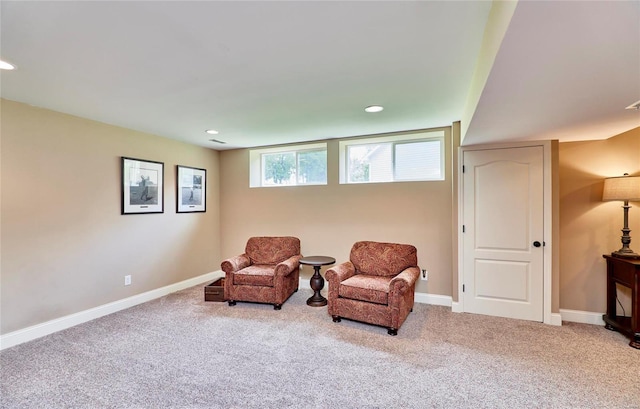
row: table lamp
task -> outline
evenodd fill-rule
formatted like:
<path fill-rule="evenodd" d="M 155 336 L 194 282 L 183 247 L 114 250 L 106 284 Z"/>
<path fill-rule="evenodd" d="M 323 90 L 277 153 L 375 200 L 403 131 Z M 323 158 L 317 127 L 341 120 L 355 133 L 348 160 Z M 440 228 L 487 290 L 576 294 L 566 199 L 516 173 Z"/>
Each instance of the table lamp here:
<path fill-rule="evenodd" d="M 625 173 L 626 176 L 606 178 L 604 182 L 603 201 L 623 201 L 624 217 L 624 226 L 622 230 L 623 235 L 621 236 L 622 246 L 618 251 L 612 252 L 612 256 L 627 258 L 640 258 L 640 254 L 634 252 L 628 247 L 631 241 L 630 232 L 628 225 L 628 213 L 630 206 L 628 201 L 640 201 L 640 176 L 632 177 Z"/>

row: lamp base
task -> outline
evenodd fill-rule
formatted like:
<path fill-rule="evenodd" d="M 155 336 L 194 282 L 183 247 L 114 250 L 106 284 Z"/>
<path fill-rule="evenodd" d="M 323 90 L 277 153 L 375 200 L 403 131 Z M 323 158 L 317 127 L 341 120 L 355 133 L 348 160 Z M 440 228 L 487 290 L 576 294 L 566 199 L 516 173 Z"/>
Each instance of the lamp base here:
<path fill-rule="evenodd" d="M 622 249 L 611 253 L 611 254 L 614 257 L 632 259 L 640 259 L 640 254 L 634 252 L 629 249 L 624 249 L 628 251 L 622 251 Z"/>

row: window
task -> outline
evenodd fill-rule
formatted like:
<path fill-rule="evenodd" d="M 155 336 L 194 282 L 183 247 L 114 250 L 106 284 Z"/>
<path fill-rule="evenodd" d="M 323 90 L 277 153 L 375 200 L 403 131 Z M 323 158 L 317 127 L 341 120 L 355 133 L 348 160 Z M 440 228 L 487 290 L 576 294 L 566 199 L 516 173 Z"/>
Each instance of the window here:
<path fill-rule="evenodd" d="M 444 172 L 443 154 L 444 146 L 444 133 L 440 131 L 419 134 L 401 135 L 353 140 L 340 142 L 341 163 L 340 176 L 341 183 L 368 183 L 410 181 L 444 180 Z"/>
<path fill-rule="evenodd" d="M 327 154 L 326 143 L 316 144 L 254 150 L 250 152 L 251 167 L 250 171 L 251 187 L 287 186 L 327 184 Z"/>

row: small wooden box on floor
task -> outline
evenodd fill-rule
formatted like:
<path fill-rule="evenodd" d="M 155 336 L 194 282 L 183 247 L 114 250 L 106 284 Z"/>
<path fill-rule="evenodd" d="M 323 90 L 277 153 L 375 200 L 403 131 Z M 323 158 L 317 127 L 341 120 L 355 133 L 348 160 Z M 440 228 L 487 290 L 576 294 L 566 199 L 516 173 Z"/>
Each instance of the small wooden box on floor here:
<path fill-rule="evenodd" d="M 224 295 L 224 284 L 225 278 L 221 278 L 207 285 L 204 290 L 205 300 L 206 301 L 222 302 L 225 300 Z"/>

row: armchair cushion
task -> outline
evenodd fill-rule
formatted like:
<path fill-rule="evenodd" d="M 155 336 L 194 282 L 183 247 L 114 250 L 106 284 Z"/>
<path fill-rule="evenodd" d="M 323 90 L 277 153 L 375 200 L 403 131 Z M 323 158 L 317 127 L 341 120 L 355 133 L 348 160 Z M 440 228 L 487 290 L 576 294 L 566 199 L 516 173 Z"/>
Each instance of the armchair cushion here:
<path fill-rule="evenodd" d="M 385 305 L 388 304 L 388 299 L 391 277 L 374 276 L 363 274 L 358 274 L 342 282 L 339 288 L 339 296 L 345 298 L 352 299 Z"/>
<path fill-rule="evenodd" d="M 251 237 L 248 241 L 246 246 L 245 253 L 250 259 L 252 264 L 277 264 L 286 260 L 293 256 L 300 254 L 300 243 L 298 238 L 292 237 Z"/>
<path fill-rule="evenodd" d="M 235 273 L 233 277 L 233 284 L 240 285 L 260 286 L 267 287 L 273 287 L 274 285 L 275 266 L 271 265 L 264 265 L 254 264 L 243 269 Z"/>
<path fill-rule="evenodd" d="M 394 276 L 409 267 L 417 265 L 417 251 L 414 246 L 402 244 L 374 242 L 370 241 L 361 241 L 355 243 L 351 249 L 350 260 L 359 274 L 363 274 L 379 276 Z"/>

